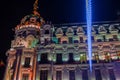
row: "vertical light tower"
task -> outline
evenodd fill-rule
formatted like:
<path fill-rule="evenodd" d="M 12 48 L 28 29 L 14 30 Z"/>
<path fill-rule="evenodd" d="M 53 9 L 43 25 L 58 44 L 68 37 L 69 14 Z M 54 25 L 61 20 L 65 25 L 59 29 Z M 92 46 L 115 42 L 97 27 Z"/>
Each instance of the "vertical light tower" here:
<path fill-rule="evenodd" d="M 92 73 L 92 42 L 91 38 L 92 34 L 91 35 L 92 25 L 92 9 L 91 11 L 92 7 L 91 1 L 93 0 L 86 0 L 86 13 L 87 27 L 87 38 L 88 42 L 87 40 L 88 47 L 88 51 L 89 63 L 90 70 Z"/>

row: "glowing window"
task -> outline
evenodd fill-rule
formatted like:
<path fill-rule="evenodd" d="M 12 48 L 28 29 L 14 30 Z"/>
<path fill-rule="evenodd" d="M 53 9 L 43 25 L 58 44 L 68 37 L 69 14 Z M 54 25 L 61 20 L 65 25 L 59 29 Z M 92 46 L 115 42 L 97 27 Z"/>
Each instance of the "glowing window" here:
<path fill-rule="evenodd" d="M 73 53 L 69 53 L 69 61 L 71 64 L 74 60 L 73 57 Z"/>
<path fill-rule="evenodd" d="M 41 53 L 41 63 L 47 63 L 48 61 L 48 57 L 47 53 L 43 53 L 42 55 Z"/>
<path fill-rule="evenodd" d="M 79 43 L 79 41 L 78 40 L 74 40 L 74 43 Z"/>
<path fill-rule="evenodd" d="M 63 44 L 67 44 L 67 41 L 62 41 Z"/>
<path fill-rule="evenodd" d="M 61 43 L 61 38 L 58 38 L 58 43 Z"/>
<path fill-rule="evenodd" d="M 58 64 L 62 63 L 62 54 L 60 52 L 58 55 L 57 53 L 57 57 L 56 61 Z"/>

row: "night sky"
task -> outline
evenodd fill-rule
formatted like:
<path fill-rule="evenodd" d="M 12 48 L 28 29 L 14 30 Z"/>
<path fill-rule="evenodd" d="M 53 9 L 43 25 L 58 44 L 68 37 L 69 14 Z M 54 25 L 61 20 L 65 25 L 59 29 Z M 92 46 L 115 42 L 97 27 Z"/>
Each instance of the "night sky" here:
<path fill-rule="evenodd" d="M 1 0 L 0 3 L 0 60 L 3 60 L 6 64 L 6 58 L 5 53 L 10 47 L 11 40 L 14 39 L 14 31 L 12 31 L 12 28 L 15 28 L 17 24 L 19 24 L 21 19 L 26 15 L 31 14 L 33 9 L 33 4 L 35 0 Z M 85 22 L 85 0 L 39 0 L 39 11 L 41 15 L 46 21 L 50 21 L 54 24 L 67 23 L 74 23 Z M 120 0 L 93 0 L 92 8 L 93 22 L 100 21 L 113 21 L 118 20 L 118 16 L 117 13 L 120 12 Z M 1 75 L 1 70 L 0 73 Z"/>

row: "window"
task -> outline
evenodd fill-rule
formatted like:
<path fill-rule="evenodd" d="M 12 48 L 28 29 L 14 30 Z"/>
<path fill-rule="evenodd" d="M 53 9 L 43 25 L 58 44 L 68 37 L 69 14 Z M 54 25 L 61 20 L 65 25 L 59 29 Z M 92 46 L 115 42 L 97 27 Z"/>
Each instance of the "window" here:
<path fill-rule="evenodd" d="M 107 36 L 103 35 L 103 41 L 106 41 L 106 37 Z"/>
<path fill-rule="evenodd" d="M 112 37 L 111 39 L 110 37 L 109 41 L 113 41 Z"/>
<path fill-rule="evenodd" d="M 41 53 L 41 63 L 47 63 L 48 62 L 48 58 L 46 57 L 48 57 L 47 53 L 43 53 L 42 55 Z"/>
<path fill-rule="evenodd" d="M 113 35 L 113 40 L 117 41 L 118 40 L 117 35 Z"/>
<path fill-rule="evenodd" d="M 83 37 L 80 37 L 80 43 L 83 43 Z"/>
<path fill-rule="evenodd" d="M 57 58 L 56 62 L 60 64 L 61 62 L 62 64 L 62 54 L 57 54 Z"/>
<path fill-rule="evenodd" d="M 41 70 L 40 73 L 40 80 L 48 80 L 48 70 Z"/>
<path fill-rule="evenodd" d="M 36 22 L 36 18 L 30 18 L 30 22 L 35 23 Z"/>
<path fill-rule="evenodd" d="M 82 70 L 82 80 L 88 80 L 88 71 L 86 70 Z"/>
<path fill-rule="evenodd" d="M 73 57 L 73 53 L 69 53 L 69 61 L 71 64 L 74 60 Z"/>
<path fill-rule="evenodd" d="M 75 80 L 75 71 L 74 70 L 70 70 L 69 73 L 69 80 Z"/>
<path fill-rule="evenodd" d="M 37 30 L 36 35 L 40 35 L 40 32 L 38 31 Z"/>
<path fill-rule="evenodd" d="M 66 44 L 67 44 L 67 41 L 64 41 L 61 43 Z"/>
<path fill-rule="evenodd" d="M 116 80 L 113 69 L 109 69 L 108 72 L 109 72 L 109 76 L 110 80 Z"/>
<path fill-rule="evenodd" d="M 69 43 L 73 43 L 72 37 L 69 37 Z"/>
<path fill-rule="evenodd" d="M 22 36 L 26 36 L 26 32 L 25 30 L 22 34 Z"/>
<path fill-rule="evenodd" d="M 94 40 L 94 36 L 90 37 L 92 38 L 92 42 L 96 41 Z"/>
<path fill-rule="evenodd" d="M 102 42 L 102 40 L 101 39 L 97 39 L 97 42 Z"/>
<path fill-rule="evenodd" d="M 61 43 L 61 38 L 58 38 L 58 43 Z"/>
<path fill-rule="evenodd" d="M 56 80 L 62 80 L 62 71 L 56 71 Z"/>
<path fill-rule="evenodd" d="M 22 79 L 23 80 L 29 80 L 29 74 L 23 74 Z"/>
<path fill-rule="evenodd" d="M 49 34 L 49 30 L 45 30 L 45 34 Z"/>
<path fill-rule="evenodd" d="M 74 43 L 79 43 L 78 40 L 74 40 Z"/>
<path fill-rule="evenodd" d="M 49 44 L 50 42 L 48 38 L 45 38 L 45 45 Z"/>
<path fill-rule="evenodd" d="M 30 57 L 26 57 L 25 60 L 24 67 L 30 67 Z"/>
<path fill-rule="evenodd" d="M 96 80 L 102 80 L 102 78 L 101 73 L 99 69 L 96 69 L 95 72 L 95 76 Z"/>

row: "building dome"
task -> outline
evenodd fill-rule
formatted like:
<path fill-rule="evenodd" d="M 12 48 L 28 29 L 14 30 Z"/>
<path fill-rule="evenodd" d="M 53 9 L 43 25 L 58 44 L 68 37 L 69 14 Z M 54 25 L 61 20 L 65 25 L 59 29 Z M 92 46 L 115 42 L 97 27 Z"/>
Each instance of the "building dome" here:
<path fill-rule="evenodd" d="M 18 24 L 16 28 L 15 29 L 15 30 L 19 30 L 24 28 L 33 27 L 31 28 L 36 28 L 40 29 L 41 25 L 43 25 L 45 22 L 38 12 L 33 12 L 33 14 L 27 15 L 24 17 L 22 19 L 19 25 Z"/>
<path fill-rule="evenodd" d="M 18 26 L 14 29 L 16 30 L 20 30 L 24 28 L 28 28 L 28 27 L 40 29 L 41 25 L 43 25 L 45 22 L 41 16 L 40 15 L 38 11 L 38 0 L 36 0 L 33 6 L 33 13 L 29 15 L 27 15 L 24 17 L 22 19 L 19 25 L 16 25 Z"/>

